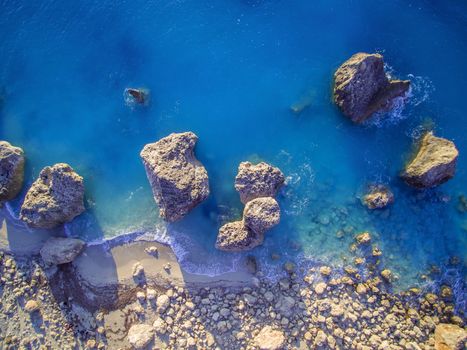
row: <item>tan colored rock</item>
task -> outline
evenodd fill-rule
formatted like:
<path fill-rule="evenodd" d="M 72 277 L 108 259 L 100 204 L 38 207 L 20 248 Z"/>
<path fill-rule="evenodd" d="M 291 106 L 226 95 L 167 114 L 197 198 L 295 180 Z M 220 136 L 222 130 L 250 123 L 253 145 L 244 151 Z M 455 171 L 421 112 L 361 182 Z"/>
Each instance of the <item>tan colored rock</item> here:
<path fill-rule="evenodd" d="M 258 235 L 246 226 L 244 224 L 243 220 L 241 221 L 237 221 L 225 224 L 219 230 L 216 242 L 216 248 L 220 250 L 227 251 L 243 251 L 252 249 L 259 245 L 263 243 L 264 237 L 262 234 Z"/>
<path fill-rule="evenodd" d="M 0 203 L 3 201 L 8 201 L 14 199 L 20 192 L 23 184 L 24 176 L 24 153 L 21 148 L 12 146 L 11 144 L 5 141 L 0 141 Z"/>
<path fill-rule="evenodd" d="M 371 241 L 371 236 L 368 232 L 364 232 L 358 235 L 357 235 L 356 239 L 357 243 L 361 245 L 365 244 L 369 244 Z"/>
<path fill-rule="evenodd" d="M 31 313 L 35 313 L 33 312 L 39 311 L 40 307 L 39 303 L 37 301 L 33 300 L 28 300 L 26 303 L 24 308 L 26 312 Z"/>
<path fill-rule="evenodd" d="M 208 175 L 205 168 L 194 156 L 194 149 L 198 138 L 193 132 L 186 132 L 182 133 L 173 133 L 165 137 L 154 143 L 147 144 L 140 153 L 153 193 L 155 200 L 159 207 L 161 217 L 170 222 L 173 222 L 181 219 L 190 211 L 208 197 L 209 191 Z"/>
<path fill-rule="evenodd" d="M 458 150 L 453 142 L 443 138 L 435 137 L 432 132 L 425 134 L 421 140 L 417 151 L 414 157 L 406 166 L 401 176 L 406 183 L 416 188 L 430 188 L 441 184 L 447 181 L 453 177 L 455 173 L 458 154 Z"/>
<path fill-rule="evenodd" d="M 441 323 L 436 326 L 435 333 L 435 350 L 462 350 L 466 348 L 467 342 L 467 334 L 466 330 L 456 325 L 450 324 L 445 324 Z"/>
<path fill-rule="evenodd" d="M 127 337 L 128 341 L 134 349 L 145 349 L 154 338 L 154 330 L 152 326 L 144 324 L 138 324 L 134 325 L 129 329 Z"/>
<path fill-rule="evenodd" d="M 264 162 L 255 165 L 249 162 L 242 162 L 239 166 L 237 175 L 235 179 L 235 189 L 239 192 L 242 203 L 246 203 L 253 199 L 261 197 L 274 197 L 281 186 L 284 184 L 285 178 L 283 174 L 279 169 Z"/>
<path fill-rule="evenodd" d="M 386 207 L 394 202 L 394 196 L 390 189 L 386 186 L 382 185 L 377 185 L 371 187 L 369 192 L 363 197 L 363 203 L 367 208 L 372 210 L 375 209 L 381 209 Z"/>
<path fill-rule="evenodd" d="M 335 103 L 341 110 L 344 115 L 350 118 L 353 122 L 360 123 L 364 121 L 377 111 L 386 111 L 392 108 L 394 99 L 398 97 L 404 97 L 409 89 L 410 85 L 409 81 L 391 80 L 385 75 L 383 57 L 379 54 L 357 53 L 341 65 L 334 74 L 334 88 L 333 95 Z"/>
<path fill-rule="evenodd" d="M 251 200 L 246 204 L 244 209 L 243 216 L 244 224 L 256 233 L 261 234 L 275 226 L 280 222 L 280 210 L 279 206 L 277 202 L 274 198 L 270 197 L 264 197 Z"/>
<path fill-rule="evenodd" d="M 53 228 L 72 220 L 77 216 L 84 212 L 84 189 L 83 178 L 76 173 L 68 164 L 59 163 L 50 167 L 46 167 L 40 172 L 39 177 L 32 185 L 27 193 L 20 212 L 20 219 L 27 223 L 29 227 L 48 228 Z"/>
<path fill-rule="evenodd" d="M 254 343 L 259 349 L 264 350 L 280 350 L 285 346 L 286 340 L 284 333 L 280 330 L 275 330 L 270 326 L 266 326 L 261 329 L 258 335 L 254 339 Z"/>

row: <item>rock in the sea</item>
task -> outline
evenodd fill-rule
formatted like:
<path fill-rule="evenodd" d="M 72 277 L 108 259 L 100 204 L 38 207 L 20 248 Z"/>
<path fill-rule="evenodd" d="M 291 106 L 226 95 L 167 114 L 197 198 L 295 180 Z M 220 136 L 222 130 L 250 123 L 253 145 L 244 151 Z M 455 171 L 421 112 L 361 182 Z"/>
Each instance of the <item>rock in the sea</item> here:
<path fill-rule="evenodd" d="M 144 147 L 140 154 L 144 164 L 149 181 L 151 185 L 155 200 L 159 206 L 160 212 L 160 216 L 169 222 L 173 222 L 181 219 L 191 210 L 208 197 L 209 193 L 208 175 L 205 168 L 194 156 L 194 148 L 198 138 L 193 132 L 185 132 L 183 133 L 173 133 L 154 143 L 148 144 Z"/>
<path fill-rule="evenodd" d="M 49 238 L 41 249 L 40 252 L 42 258 L 46 263 L 56 265 L 68 263 L 74 260 L 83 250 L 85 246 L 85 242 L 79 239 L 70 238 L 52 237 L 54 238 Z"/>
<path fill-rule="evenodd" d="M 154 330 L 152 326 L 144 324 L 132 325 L 128 332 L 128 336 L 127 337 L 128 341 L 134 349 L 145 349 L 154 338 Z"/>
<path fill-rule="evenodd" d="M 252 249 L 258 245 L 262 244 L 263 240 L 263 235 L 258 235 L 253 231 L 246 226 L 244 224 L 243 220 L 228 223 L 222 226 L 219 230 L 216 242 L 216 248 L 220 250 L 227 251 L 243 251 Z"/>
<path fill-rule="evenodd" d="M 388 110 L 392 108 L 394 99 L 398 97 L 404 97 L 409 89 L 411 81 L 389 80 L 385 73 L 383 58 L 380 54 L 357 53 L 341 65 L 334 74 L 334 89 L 333 93 L 335 102 L 342 112 L 354 122 L 359 123 L 364 121 L 370 117 L 375 112 Z"/>
<path fill-rule="evenodd" d="M 262 350 L 277 350 L 282 349 L 285 345 L 286 341 L 284 333 L 280 330 L 276 330 L 269 326 L 264 326 L 258 334 L 254 339 L 255 346 Z"/>
<path fill-rule="evenodd" d="M 0 141 L 0 203 L 3 201 L 7 201 L 15 198 L 21 190 L 24 178 L 24 153 L 21 148 L 12 146 L 11 144 L 5 141 Z"/>
<path fill-rule="evenodd" d="M 443 138 L 435 137 L 432 132 L 428 132 L 423 137 L 414 158 L 407 164 L 401 176 L 407 184 L 417 188 L 429 188 L 434 187 L 447 181 L 453 177 L 455 173 L 458 154 L 458 150 L 453 142 Z"/>
<path fill-rule="evenodd" d="M 363 198 L 363 203 L 367 208 L 372 210 L 375 209 L 381 209 L 386 207 L 394 202 L 394 196 L 391 190 L 387 186 L 381 185 L 376 185 L 371 187 L 369 191 Z"/>
<path fill-rule="evenodd" d="M 40 172 L 39 177 L 32 185 L 27 193 L 20 212 L 20 218 L 31 227 L 46 228 L 53 228 L 62 224 L 70 221 L 84 211 L 84 191 L 83 178 L 76 173 L 68 164 L 60 163 L 50 167 L 46 167 Z"/>
<path fill-rule="evenodd" d="M 143 105 L 147 105 L 149 104 L 149 100 L 150 94 L 149 90 L 144 88 L 126 88 L 124 92 L 124 96 L 126 104 L 131 105 L 138 104 Z"/>
<path fill-rule="evenodd" d="M 225 251 L 243 251 L 252 249 L 257 246 L 262 244 L 264 240 L 264 233 L 271 228 L 279 223 L 280 219 L 280 209 L 275 199 L 271 197 L 264 197 L 255 199 L 248 202 L 244 209 L 242 221 L 237 221 L 225 224 L 220 228 L 216 243 L 216 248 Z"/>
<path fill-rule="evenodd" d="M 242 203 L 246 203 L 253 199 L 261 197 L 274 197 L 280 187 L 284 184 L 285 178 L 283 174 L 279 169 L 264 162 L 255 165 L 249 162 L 242 162 L 239 166 L 237 175 L 235 179 L 235 189 L 239 192 Z"/>
<path fill-rule="evenodd" d="M 246 204 L 244 209 L 243 216 L 244 224 L 256 233 L 261 234 L 275 226 L 280 222 L 280 208 L 277 202 L 274 198 L 270 197 L 263 197 L 261 198 L 257 198 L 250 201 Z"/>
<path fill-rule="evenodd" d="M 467 331 L 459 326 L 452 324 L 445 324 L 441 323 L 436 326 L 435 333 L 435 350 L 458 350 L 465 349 L 467 342 Z"/>

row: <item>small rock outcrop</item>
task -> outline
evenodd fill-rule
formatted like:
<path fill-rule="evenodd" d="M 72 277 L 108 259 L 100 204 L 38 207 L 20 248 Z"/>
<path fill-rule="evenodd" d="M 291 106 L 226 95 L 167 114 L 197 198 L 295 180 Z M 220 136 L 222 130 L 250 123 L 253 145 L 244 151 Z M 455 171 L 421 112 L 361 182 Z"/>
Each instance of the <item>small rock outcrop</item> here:
<path fill-rule="evenodd" d="M 170 222 L 179 220 L 200 203 L 208 197 L 209 191 L 208 175 L 205 168 L 194 156 L 194 148 L 198 138 L 193 132 L 185 132 L 183 133 L 173 133 L 154 143 L 148 144 L 144 147 L 140 154 L 144 164 L 148 178 L 150 182 L 155 200 L 159 207 L 161 217 Z"/>
<path fill-rule="evenodd" d="M 144 88 L 126 88 L 124 92 L 124 96 L 125 102 L 126 104 L 131 106 L 136 104 L 143 105 L 147 105 L 149 104 L 150 94 L 149 90 Z"/>
<path fill-rule="evenodd" d="M 244 209 L 242 220 L 228 223 L 224 225 L 220 228 L 216 243 L 216 248 L 225 251 L 243 251 L 252 249 L 257 246 L 262 244 L 264 240 L 264 233 L 280 222 L 280 208 L 276 200 L 271 197 L 264 197 L 255 199 L 247 203 Z"/>
<path fill-rule="evenodd" d="M 436 326 L 435 333 L 435 349 L 440 350 L 454 350 L 465 349 L 467 342 L 467 331 L 459 326 L 452 324 L 445 324 L 441 323 Z"/>
<path fill-rule="evenodd" d="M 54 237 L 47 240 L 43 247 L 41 248 L 40 253 L 42 258 L 46 263 L 54 265 L 58 265 L 67 263 L 71 262 L 84 250 L 85 246 L 85 242 L 79 239 Z"/>
<path fill-rule="evenodd" d="M 428 132 L 423 137 L 414 158 L 407 164 L 401 176 L 407 184 L 419 189 L 435 187 L 447 181 L 453 177 L 455 173 L 458 154 L 458 150 L 453 142 L 443 138 L 435 137 L 432 132 Z"/>
<path fill-rule="evenodd" d="M 84 189 L 83 178 L 76 173 L 68 164 L 60 163 L 50 167 L 46 167 L 40 172 L 39 177 L 32 185 L 27 193 L 20 212 L 20 219 L 27 223 L 30 227 L 45 228 L 53 228 L 70 221 L 84 211 Z"/>
<path fill-rule="evenodd" d="M 278 350 L 282 349 L 285 345 L 286 339 L 283 331 L 274 329 L 270 326 L 264 326 L 258 334 L 254 339 L 254 345 L 262 350 Z"/>
<path fill-rule="evenodd" d="M 334 83 L 333 96 L 335 102 L 345 116 L 349 117 L 354 123 L 361 123 L 367 119 L 376 112 L 389 110 L 393 105 L 394 98 L 405 96 L 410 86 L 410 81 L 393 80 L 389 80 L 385 73 L 383 57 L 379 54 L 357 53 L 341 65 L 334 74 Z"/>
<path fill-rule="evenodd" d="M 152 326 L 144 324 L 135 324 L 129 329 L 127 337 L 128 341 L 134 349 L 145 349 L 154 338 L 154 330 Z"/>
<path fill-rule="evenodd" d="M 383 185 L 374 185 L 376 186 L 371 186 L 369 192 L 364 196 L 362 201 L 365 206 L 369 209 L 373 210 L 374 209 L 381 209 L 386 207 L 394 202 L 394 196 L 391 190 L 387 186 Z"/>
<path fill-rule="evenodd" d="M 242 162 L 239 166 L 237 175 L 235 179 L 235 189 L 239 192 L 240 196 L 241 202 L 245 204 L 253 199 L 261 197 L 274 197 L 281 186 L 284 184 L 285 178 L 283 174 L 279 169 L 264 162 L 255 165 L 249 162 Z"/>
<path fill-rule="evenodd" d="M 22 188 L 24 177 L 24 153 L 21 148 L 12 146 L 11 144 L 5 141 L 0 141 L 0 202 L 12 200 L 18 195 Z"/>

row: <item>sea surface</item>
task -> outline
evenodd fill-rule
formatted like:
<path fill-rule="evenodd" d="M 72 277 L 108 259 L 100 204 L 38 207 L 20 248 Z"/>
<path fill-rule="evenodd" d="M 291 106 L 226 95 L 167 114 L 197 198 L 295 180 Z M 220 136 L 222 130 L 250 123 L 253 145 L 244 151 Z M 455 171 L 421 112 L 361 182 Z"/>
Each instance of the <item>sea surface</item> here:
<path fill-rule="evenodd" d="M 93 242 L 127 233 L 140 232 L 172 244 L 183 266 L 190 271 L 209 275 L 235 270 L 247 254 L 255 255 L 267 275 L 274 276 L 286 260 L 304 264 L 319 262 L 338 265 L 351 264 L 350 246 L 357 232 L 370 231 L 374 242 L 383 250 L 382 264 L 400 277 L 396 285 L 403 288 L 424 282 L 420 275 L 427 272 L 431 265 L 445 266 L 449 257 L 459 256 L 464 265 L 451 271 L 464 284 L 467 247 L 467 214 L 458 210 L 459 196 L 467 193 L 467 5 L 466 1 L 294 0 L 201 0 L 145 1 L 83 0 L 79 1 L 37 0 L 20 1 L 0 0 L 0 138 L 23 148 L 27 156 L 26 183 L 22 196 L 7 205 L 16 216 L 27 189 L 44 166 L 66 161 L 85 179 L 87 212 L 65 227 L 66 233 Z M 209 172 L 211 191 L 210 198 L 180 222 L 167 226 L 160 220 L 139 154 L 143 146 L 173 132 L 194 131 L 199 137 L 196 153 Z M 243 209 L 233 183 L 240 161 L 266 161 L 280 168 L 287 177 L 287 184 L 277 196 L 282 210 L 282 223 L 267 234 L 264 245 L 246 254 L 216 252 L 214 245 L 219 225 L 239 218 Z M 390 76 L 413 81 L 408 103 L 387 114 L 377 116 L 364 125 L 353 125 L 332 103 L 332 77 L 337 67 L 355 52 L 382 52 Z M 456 178 L 434 190 L 416 191 L 403 184 L 398 175 L 411 154 L 414 141 L 428 129 L 455 142 L 460 152 Z M 370 183 L 386 183 L 395 193 L 395 204 L 383 211 L 368 211 L 361 203 L 360 198 Z M 146 87 L 152 94 L 148 107 L 126 105 L 123 94 L 126 87 Z M 292 113 L 289 107 L 302 101 L 311 104 L 301 114 Z M 271 253 L 280 253 L 281 260 L 271 261 Z"/>

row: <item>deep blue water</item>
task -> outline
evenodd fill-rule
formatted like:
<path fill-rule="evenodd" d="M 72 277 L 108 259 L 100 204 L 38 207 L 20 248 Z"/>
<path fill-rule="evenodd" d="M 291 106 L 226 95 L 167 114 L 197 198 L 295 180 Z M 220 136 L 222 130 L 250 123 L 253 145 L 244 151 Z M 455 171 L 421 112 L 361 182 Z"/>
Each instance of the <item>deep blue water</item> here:
<path fill-rule="evenodd" d="M 286 260 L 307 257 L 332 263 L 345 262 L 354 234 L 368 229 L 384 252 L 383 263 L 400 276 L 402 287 L 418 282 L 418 273 L 455 255 L 467 258 L 467 215 L 457 212 L 458 196 L 467 192 L 467 113 L 465 87 L 467 75 L 467 3 L 460 1 L 311 1 L 246 0 L 110 1 L 4 1 L 0 1 L 0 89 L 3 99 L 0 115 L 0 138 L 24 148 L 27 156 L 27 185 L 33 181 L 42 167 L 58 162 L 69 162 L 85 179 L 88 212 L 66 227 L 72 235 L 94 240 L 136 230 L 163 231 L 139 155 L 144 143 L 152 142 L 172 132 L 192 130 L 201 138 L 195 152 L 210 173 L 211 197 L 180 223 L 169 226 L 170 238 L 182 263 L 189 269 L 205 273 L 219 272 L 235 268 L 239 255 L 214 251 L 214 243 L 219 225 L 240 215 L 242 206 L 232 184 L 240 161 L 262 159 L 281 168 L 288 178 L 288 184 L 278 197 L 283 212 L 281 224 L 266 235 L 265 245 L 252 251 L 271 272 Z M 352 125 L 331 102 L 332 75 L 336 68 L 355 52 L 383 52 L 389 70 L 395 77 L 413 80 L 412 96 L 405 108 L 361 126 Z M 456 178 L 434 190 L 420 192 L 409 189 L 397 176 L 423 128 L 433 128 L 437 135 L 454 140 L 460 152 Z M 367 184 L 376 181 L 386 183 L 393 189 L 397 200 L 389 210 L 369 213 L 358 199 Z M 127 86 L 150 88 L 152 100 L 148 108 L 130 108 L 124 103 L 123 92 Z M 304 96 L 311 96 L 311 107 L 298 116 L 290 113 L 289 106 Z M 283 259 L 275 263 L 269 259 L 271 252 L 281 252 Z M 18 212 L 22 197 L 9 205 Z M 338 238 L 335 232 L 345 228 L 344 238 Z"/>

